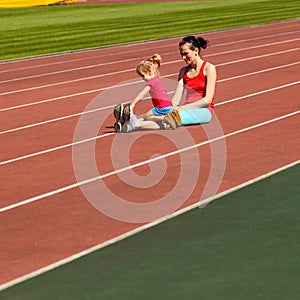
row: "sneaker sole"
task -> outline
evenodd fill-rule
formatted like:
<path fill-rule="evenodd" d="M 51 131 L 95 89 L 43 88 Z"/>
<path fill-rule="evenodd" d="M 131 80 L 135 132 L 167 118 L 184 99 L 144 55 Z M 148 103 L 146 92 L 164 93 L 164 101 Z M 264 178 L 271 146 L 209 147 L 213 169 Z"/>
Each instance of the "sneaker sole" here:
<path fill-rule="evenodd" d="M 120 122 L 121 118 L 122 118 L 123 110 L 123 104 L 121 103 L 122 104 L 117 104 L 114 109 L 114 116 L 116 120 L 116 122 Z"/>
<path fill-rule="evenodd" d="M 114 126 L 115 130 L 115 132 L 121 132 L 122 130 L 122 124 L 119 122 L 115 122 Z"/>
<path fill-rule="evenodd" d="M 131 106 L 128 104 L 124 106 L 123 111 L 123 115 L 122 113 L 123 118 L 122 123 L 123 121 L 123 125 L 124 123 L 129 121 L 131 116 L 132 111 L 131 110 Z"/>

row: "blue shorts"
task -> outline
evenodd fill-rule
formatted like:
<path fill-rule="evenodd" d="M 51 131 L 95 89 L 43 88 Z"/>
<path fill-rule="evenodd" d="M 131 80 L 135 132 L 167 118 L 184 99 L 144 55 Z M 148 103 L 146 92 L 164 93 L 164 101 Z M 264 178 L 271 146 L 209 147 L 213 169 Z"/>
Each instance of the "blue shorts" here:
<path fill-rule="evenodd" d="M 152 108 L 152 113 L 157 116 L 166 115 L 167 113 L 171 113 L 173 109 L 173 106 L 166 106 L 168 107 L 160 108 L 156 107 Z"/>
<path fill-rule="evenodd" d="M 207 108 L 193 108 L 189 109 L 180 110 L 179 113 L 179 114 L 181 118 L 182 125 L 191 125 L 202 124 L 210 122 L 212 116 L 211 111 Z"/>

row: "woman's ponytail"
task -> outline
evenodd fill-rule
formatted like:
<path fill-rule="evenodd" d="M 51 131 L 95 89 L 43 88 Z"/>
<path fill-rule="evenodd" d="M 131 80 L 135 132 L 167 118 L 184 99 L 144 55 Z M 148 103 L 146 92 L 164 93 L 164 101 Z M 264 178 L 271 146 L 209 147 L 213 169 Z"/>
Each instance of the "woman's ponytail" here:
<path fill-rule="evenodd" d="M 185 44 L 190 44 L 190 49 L 192 50 L 196 50 L 194 49 L 198 48 L 200 52 L 201 49 L 206 49 L 208 44 L 208 40 L 205 40 L 203 37 L 187 36 L 182 39 L 182 40 L 179 44 L 179 46 L 181 46 Z"/>
<path fill-rule="evenodd" d="M 206 49 L 208 44 L 208 40 L 206 40 L 202 37 L 198 37 L 197 40 L 200 48 L 205 49 Z"/>

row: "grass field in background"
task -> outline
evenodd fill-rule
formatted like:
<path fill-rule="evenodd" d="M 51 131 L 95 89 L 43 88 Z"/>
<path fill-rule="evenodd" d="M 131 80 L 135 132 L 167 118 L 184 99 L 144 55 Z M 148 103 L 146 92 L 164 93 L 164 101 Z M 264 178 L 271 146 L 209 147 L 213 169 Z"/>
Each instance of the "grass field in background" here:
<path fill-rule="evenodd" d="M 11 9 L 0 9 L 0 60 L 88 48 L 161 38 L 235 27 L 296 18 L 300 17 L 300 9 L 299 0 L 222 0 L 211 1 L 138 3 L 116 4 L 81 5 L 54 6 Z"/>

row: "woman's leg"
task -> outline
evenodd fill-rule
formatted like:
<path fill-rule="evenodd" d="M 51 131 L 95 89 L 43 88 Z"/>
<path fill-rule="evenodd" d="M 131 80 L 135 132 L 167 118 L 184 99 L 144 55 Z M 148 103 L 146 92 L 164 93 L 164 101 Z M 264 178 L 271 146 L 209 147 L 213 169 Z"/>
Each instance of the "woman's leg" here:
<path fill-rule="evenodd" d="M 207 108 L 195 108 L 191 109 L 187 109 L 179 110 L 179 113 L 181 120 L 183 126 L 187 125 L 191 125 L 202 124 L 210 122 L 212 115 L 211 116 L 211 111 Z"/>

